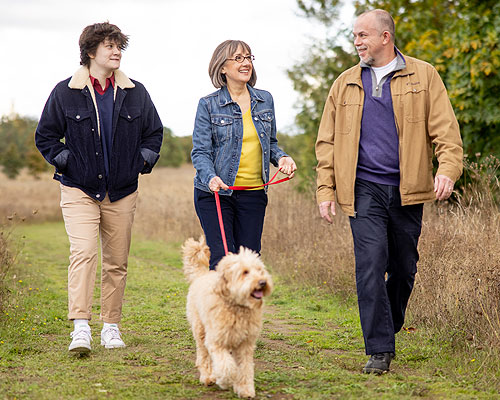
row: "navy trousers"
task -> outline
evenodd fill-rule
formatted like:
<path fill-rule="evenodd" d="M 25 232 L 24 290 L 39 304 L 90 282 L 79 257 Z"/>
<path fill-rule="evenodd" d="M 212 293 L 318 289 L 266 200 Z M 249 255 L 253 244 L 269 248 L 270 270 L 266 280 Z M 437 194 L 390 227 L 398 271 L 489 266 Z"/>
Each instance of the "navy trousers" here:
<path fill-rule="evenodd" d="M 403 326 L 407 303 L 412 291 L 417 270 L 416 264 L 419 258 L 417 247 L 422 225 L 423 204 L 402 206 L 398 187 L 370 182 L 357 178 L 355 185 L 355 200 L 356 216 L 350 218 L 356 264 L 356 283 L 361 324 L 367 355 L 383 352 L 395 352 L 395 335 Z"/>
<path fill-rule="evenodd" d="M 226 238 L 229 252 L 237 253 L 241 245 L 260 254 L 261 246 L 261 239 L 263 228 L 265 212 L 268 201 L 265 190 L 233 191 L 232 196 L 219 196 L 220 200 Z M 195 208 L 207 241 L 211 253 L 210 262 L 210 269 L 214 270 L 217 264 L 225 254 L 218 219 L 214 194 L 200 190 L 195 188 L 194 195 Z"/>

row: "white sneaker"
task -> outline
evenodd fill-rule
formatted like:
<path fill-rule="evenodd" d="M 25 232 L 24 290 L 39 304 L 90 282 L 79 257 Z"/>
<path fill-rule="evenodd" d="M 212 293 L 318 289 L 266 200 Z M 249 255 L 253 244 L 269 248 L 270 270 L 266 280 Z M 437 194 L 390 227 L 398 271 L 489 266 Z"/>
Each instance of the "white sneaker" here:
<path fill-rule="evenodd" d="M 106 349 L 119 348 L 127 347 L 121 338 L 121 334 L 117 325 L 113 325 L 103 329 L 101 332 L 101 345 L 104 345 Z"/>
<path fill-rule="evenodd" d="M 72 341 L 68 348 L 70 352 L 78 353 L 82 354 L 83 353 L 87 353 L 91 351 L 91 345 L 90 343 L 92 340 L 90 327 L 87 325 L 77 325 L 71 333 Z"/>

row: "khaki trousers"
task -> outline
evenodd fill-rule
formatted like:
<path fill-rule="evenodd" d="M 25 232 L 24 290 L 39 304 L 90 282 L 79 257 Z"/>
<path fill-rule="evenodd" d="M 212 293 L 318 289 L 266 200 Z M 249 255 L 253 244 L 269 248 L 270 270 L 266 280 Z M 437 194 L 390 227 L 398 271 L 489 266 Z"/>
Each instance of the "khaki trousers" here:
<path fill-rule="evenodd" d="M 97 265 L 98 247 L 98 239 L 100 235 L 101 253 L 101 305 L 100 320 L 109 323 L 117 323 L 121 320 L 123 298 L 126 282 L 128 259 L 131 240 L 131 230 L 136 209 L 137 191 L 122 199 L 111 203 L 108 196 L 101 202 L 95 200 L 77 188 L 69 187 L 61 184 L 61 208 L 70 244 L 70 264 L 68 270 L 68 319 L 91 319 L 91 312 Z"/>

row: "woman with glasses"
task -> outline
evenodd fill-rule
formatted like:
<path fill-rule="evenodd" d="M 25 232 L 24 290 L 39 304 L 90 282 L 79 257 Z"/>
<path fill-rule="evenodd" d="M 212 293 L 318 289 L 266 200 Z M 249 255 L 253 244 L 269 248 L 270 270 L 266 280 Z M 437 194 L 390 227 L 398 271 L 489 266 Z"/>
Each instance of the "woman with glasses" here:
<path fill-rule="evenodd" d="M 262 232 L 267 201 L 267 188 L 259 187 L 248 190 L 230 190 L 228 186 L 258 186 L 269 181 L 270 162 L 292 178 L 297 164 L 277 145 L 275 116 L 273 98 L 269 92 L 253 88 L 257 79 L 250 47 L 245 42 L 234 40 L 226 40 L 215 49 L 209 65 L 209 73 L 212 83 L 219 90 L 200 99 L 196 115 L 193 136 L 192 162 L 196 170 L 194 197 L 195 208 L 211 252 L 210 269 L 214 270 L 218 262 L 225 254 L 217 214 L 214 192 L 219 192 L 228 250 L 236 253 L 241 245 L 260 253 Z"/>

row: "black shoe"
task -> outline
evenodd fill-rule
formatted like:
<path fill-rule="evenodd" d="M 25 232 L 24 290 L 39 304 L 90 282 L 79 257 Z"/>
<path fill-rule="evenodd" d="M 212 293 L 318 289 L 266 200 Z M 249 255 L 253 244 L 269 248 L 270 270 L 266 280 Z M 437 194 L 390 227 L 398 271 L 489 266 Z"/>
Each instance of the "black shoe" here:
<path fill-rule="evenodd" d="M 372 355 L 367 363 L 363 369 L 363 373 L 369 374 L 372 373 L 379 375 L 389 372 L 389 367 L 392 360 L 395 356 L 395 353 L 389 352 L 383 353 L 377 353 Z"/>

